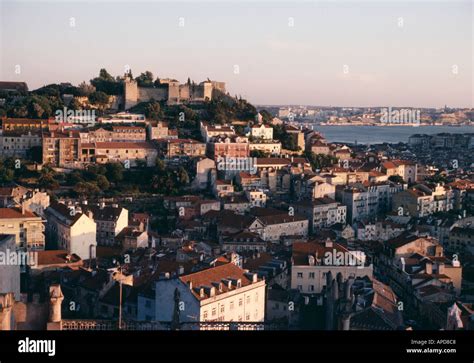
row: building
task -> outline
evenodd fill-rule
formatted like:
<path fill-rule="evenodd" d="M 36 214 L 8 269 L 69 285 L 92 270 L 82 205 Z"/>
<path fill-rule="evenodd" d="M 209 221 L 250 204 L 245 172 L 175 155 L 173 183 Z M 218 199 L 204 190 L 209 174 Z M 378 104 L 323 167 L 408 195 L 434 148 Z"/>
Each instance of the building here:
<path fill-rule="evenodd" d="M 251 274 L 230 262 L 197 272 L 170 279 L 161 279 L 156 282 L 155 291 L 155 318 L 159 321 L 172 321 L 178 309 L 180 322 L 263 322 L 265 318 L 265 280 L 258 278 L 257 274 Z M 180 310 L 177 304 L 183 302 L 184 310 Z"/>
<path fill-rule="evenodd" d="M 451 189 L 438 184 L 432 187 L 422 184 L 418 184 L 408 189 L 395 194 L 393 197 L 393 210 L 403 214 L 419 218 L 424 217 L 437 212 L 446 212 L 452 210 L 454 207 L 454 195 Z"/>
<path fill-rule="evenodd" d="M 209 142 L 210 138 L 221 136 L 221 137 L 230 136 L 234 136 L 235 134 L 235 130 L 233 126 L 229 125 L 212 125 L 206 122 L 201 122 L 200 125 L 200 129 L 201 135 L 205 141 L 205 142 Z"/>
<path fill-rule="evenodd" d="M 0 234 L 5 234 L 14 235 L 16 245 L 23 250 L 33 251 L 38 250 L 44 250 L 45 246 L 44 226 L 42 218 L 27 209 L 14 207 L 15 208 L 0 208 Z"/>
<path fill-rule="evenodd" d="M 160 148 L 161 154 L 166 158 L 178 158 L 185 157 L 189 158 L 200 157 L 204 157 L 206 153 L 206 144 L 192 139 L 158 139 L 157 142 Z"/>
<path fill-rule="evenodd" d="M 382 171 L 386 173 L 387 176 L 400 176 L 405 182 L 410 183 L 414 183 L 417 179 L 417 164 L 413 162 L 405 160 L 391 160 L 382 163 Z"/>
<path fill-rule="evenodd" d="M 317 229 L 330 227 L 338 223 L 346 225 L 347 207 L 337 202 L 333 199 L 326 197 L 322 198 L 317 198 L 313 200 L 304 200 L 293 205 L 295 212 L 305 216 L 309 221 L 310 230 L 314 233 Z"/>
<path fill-rule="evenodd" d="M 158 155 L 158 152 L 155 146 L 149 142 L 100 142 L 95 144 L 89 143 L 81 145 L 81 163 L 105 163 L 112 162 L 129 163 L 128 166 L 133 167 L 137 166 L 139 162 L 143 162 L 147 166 L 155 166 Z"/>
<path fill-rule="evenodd" d="M 47 235 L 52 243 L 56 243 L 59 248 L 65 250 L 70 254 L 75 254 L 85 261 L 95 257 L 95 251 L 97 244 L 96 233 L 97 235 L 97 228 L 96 224 L 92 218 L 92 214 L 88 215 L 76 211 L 75 206 L 70 206 L 60 203 L 53 203 L 45 210 L 47 221 Z"/>
<path fill-rule="evenodd" d="M 147 134 L 148 140 L 164 139 L 169 138 L 169 131 L 168 126 L 165 122 L 159 121 L 152 121 L 147 124 Z"/>
<path fill-rule="evenodd" d="M 116 245 L 116 237 L 122 230 L 128 226 L 129 218 L 128 210 L 117 205 L 106 205 L 102 203 L 99 205 L 85 205 L 81 206 L 82 212 L 92 217 L 92 218 L 96 224 L 96 239 L 98 245 L 107 246 L 112 246 Z"/>
<path fill-rule="evenodd" d="M 250 129 L 250 136 L 252 139 L 252 141 L 269 140 L 273 140 L 273 129 L 271 126 L 263 124 L 259 124 L 261 125 L 253 125 Z"/>
<path fill-rule="evenodd" d="M 21 157 L 23 158 L 27 156 L 30 149 L 34 147 L 42 147 L 42 138 L 40 133 L 31 131 L 25 132 L 11 131 L 9 132 L 4 132 L 0 137 L 0 155 L 7 157 Z"/>
<path fill-rule="evenodd" d="M 217 136 L 209 139 L 208 144 L 208 156 L 215 160 L 219 157 L 226 158 L 245 158 L 249 157 L 250 153 L 248 140 L 246 137 L 234 136 L 229 136 L 223 137 Z"/>
<path fill-rule="evenodd" d="M 372 279 L 373 273 L 373 266 L 366 261 L 364 254 L 358 251 L 350 251 L 343 246 L 328 239 L 326 242 L 317 242 L 313 241 L 305 242 L 297 242 L 293 243 L 293 247 L 291 277 L 291 289 L 297 289 L 304 294 L 316 294 L 321 293 L 326 284 L 327 274 L 331 273 L 334 275 L 341 274 L 344 280 L 350 277 L 354 278 L 367 276 Z"/>
<path fill-rule="evenodd" d="M 346 187 L 342 190 L 341 197 L 342 204 L 347 205 L 347 221 L 352 224 L 356 221 L 359 221 L 367 219 L 373 219 L 381 213 L 389 211 L 392 205 L 392 196 L 402 190 L 403 186 L 399 184 L 394 184 L 389 182 L 381 183 L 357 183 Z"/>
<path fill-rule="evenodd" d="M 80 155 L 80 138 L 78 132 L 69 131 L 68 133 L 56 132 L 43 133 L 42 158 L 43 164 L 49 164 L 60 167 L 77 167 Z"/>
<path fill-rule="evenodd" d="M 0 234 L 0 256 L 2 256 L 3 263 L 0 264 L 0 294 L 12 292 L 14 293 L 15 300 L 20 300 L 20 263 L 17 264 L 7 263 L 4 262 L 9 260 L 8 256 L 13 252 L 13 254 L 18 253 L 18 250 L 14 235 L 10 234 Z"/>
<path fill-rule="evenodd" d="M 282 214 L 272 214 L 256 216 L 251 223 L 248 228 L 249 231 L 257 233 L 265 241 L 279 242 L 282 237 L 289 236 L 293 236 L 306 237 L 308 234 L 308 220 L 306 217 L 299 215 L 289 215 L 287 211 Z"/>

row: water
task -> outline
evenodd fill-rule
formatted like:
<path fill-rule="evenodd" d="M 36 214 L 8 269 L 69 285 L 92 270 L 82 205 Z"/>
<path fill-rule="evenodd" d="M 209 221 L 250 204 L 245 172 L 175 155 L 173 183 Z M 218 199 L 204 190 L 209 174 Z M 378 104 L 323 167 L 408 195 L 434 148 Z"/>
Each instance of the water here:
<path fill-rule="evenodd" d="M 314 124 L 314 130 L 321 132 L 328 142 L 354 143 L 356 141 L 360 144 L 371 144 L 387 142 L 390 143 L 407 142 L 410 135 L 417 134 L 457 133 L 474 133 L 474 126 L 462 126 L 458 127 L 448 126 L 421 126 L 417 127 L 403 126 L 387 126 L 383 127 L 377 126 L 323 126 Z"/>

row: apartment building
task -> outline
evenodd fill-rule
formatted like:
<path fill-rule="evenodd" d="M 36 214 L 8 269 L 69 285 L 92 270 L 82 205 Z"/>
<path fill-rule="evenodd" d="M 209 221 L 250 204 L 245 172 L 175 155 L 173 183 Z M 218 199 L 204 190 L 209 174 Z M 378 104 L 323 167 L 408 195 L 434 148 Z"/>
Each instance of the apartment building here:
<path fill-rule="evenodd" d="M 427 216 L 436 212 L 446 212 L 452 210 L 454 207 L 454 194 L 451 189 L 438 184 L 431 186 L 423 184 L 418 184 L 413 187 L 398 193 L 393 196 L 393 210 L 403 214 L 419 218 Z"/>
<path fill-rule="evenodd" d="M 20 249 L 35 251 L 44 250 L 45 246 L 44 225 L 41 217 L 23 207 L 23 208 L 14 207 L 12 208 L 0 208 L 0 234 L 9 235 L 14 235 L 16 244 Z"/>
<path fill-rule="evenodd" d="M 312 200 L 305 200 L 291 205 L 296 213 L 306 216 L 309 221 L 310 230 L 314 233 L 317 229 L 329 227 L 337 223 L 346 224 L 347 211 L 347 207 L 343 205 L 331 198 L 325 197 L 321 198 L 317 198 Z"/>
<path fill-rule="evenodd" d="M 155 288 L 155 318 L 159 321 L 172 321 L 176 308 L 176 302 L 177 295 L 180 302 L 184 303 L 185 308 L 180 314 L 180 322 L 263 322 L 265 318 L 265 280 L 258 278 L 257 274 L 249 273 L 232 263 L 226 263 L 197 272 L 180 276 L 176 278 L 157 280 Z M 142 307 L 138 306 L 139 314 Z"/>
<path fill-rule="evenodd" d="M 98 245 L 107 246 L 112 246 L 116 245 L 116 237 L 122 230 L 128 226 L 128 221 L 129 215 L 128 210 L 117 205 L 106 205 L 102 203 L 99 205 L 85 205 L 81 206 L 82 212 L 88 215 L 90 215 L 96 224 L 96 239 Z"/>
<path fill-rule="evenodd" d="M 42 157 L 43 164 L 52 164 L 53 166 L 64 167 L 74 167 L 78 165 L 80 160 L 79 156 L 81 145 L 79 134 L 80 133 L 71 131 L 67 133 L 59 132 L 51 132 L 43 134 Z"/>
<path fill-rule="evenodd" d="M 42 147 L 42 138 L 40 133 L 28 131 L 29 132 L 22 132 L 12 131 L 10 132 L 4 132 L 0 137 L 0 155 L 6 157 L 26 157 L 29 151 L 33 147 Z"/>
<path fill-rule="evenodd" d="M 225 137 L 226 136 L 233 136 L 235 135 L 235 131 L 233 126 L 227 125 L 209 125 L 211 124 L 205 122 L 201 122 L 200 127 L 201 135 L 206 142 L 209 142 L 210 139 L 214 137 L 221 136 Z"/>
<path fill-rule="evenodd" d="M 384 183 L 356 183 L 348 186 L 343 189 L 341 195 L 342 204 L 347 205 L 347 221 L 352 224 L 356 221 L 360 221 L 366 219 L 373 219 L 379 214 L 390 210 L 392 203 L 392 196 L 403 189 L 403 185 L 386 182 Z"/>
<path fill-rule="evenodd" d="M 223 137 L 219 136 L 215 136 L 208 140 L 208 148 L 207 152 L 209 157 L 215 160 L 219 157 L 234 158 L 244 158 L 249 157 L 250 153 L 248 140 L 246 137 L 234 136 L 227 136 Z"/>
<path fill-rule="evenodd" d="M 206 144 L 192 139 L 159 139 L 157 141 L 162 155 L 166 158 L 176 158 L 187 157 L 191 158 L 198 157 L 204 157 L 206 153 Z"/>
<path fill-rule="evenodd" d="M 58 248 L 65 250 L 70 254 L 75 254 L 84 260 L 94 257 L 97 242 L 96 238 L 97 230 L 96 224 L 92 218 L 92 214 L 87 215 L 77 211 L 74 206 L 68 206 L 62 203 L 53 203 L 45 210 L 47 221 L 47 235 L 52 243 L 56 243 Z"/>
<path fill-rule="evenodd" d="M 158 152 L 155 146 L 149 142 L 101 142 L 99 143 L 82 145 L 81 152 L 81 162 L 95 162 L 99 163 L 116 162 L 124 163 L 129 161 L 129 166 L 133 167 L 137 166 L 139 161 L 143 162 L 147 166 L 155 166 Z"/>
<path fill-rule="evenodd" d="M 304 294 L 317 294 L 321 293 L 326 284 L 327 275 L 330 271 L 334 277 L 339 274 L 344 279 L 368 276 L 369 278 L 373 278 L 373 266 L 365 261 L 365 255 L 358 251 L 349 251 L 343 246 L 330 240 L 323 242 L 312 241 L 304 242 L 293 242 L 292 253 L 291 284 L 291 289 L 297 289 Z"/>

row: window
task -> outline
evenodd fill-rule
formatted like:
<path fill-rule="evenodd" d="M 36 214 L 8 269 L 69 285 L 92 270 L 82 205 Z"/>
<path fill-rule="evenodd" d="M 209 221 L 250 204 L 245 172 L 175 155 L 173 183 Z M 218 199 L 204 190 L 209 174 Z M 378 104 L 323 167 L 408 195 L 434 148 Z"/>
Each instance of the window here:
<path fill-rule="evenodd" d="M 239 299 L 239 306 L 242 306 L 243 300 L 241 299 Z"/>
<path fill-rule="evenodd" d="M 212 311 L 212 316 L 215 316 L 217 311 L 216 308 L 213 308 Z"/>
<path fill-rule="evenodd" d="M 314 272 L 310 272 L 309 274 L 309 278 L 312 279 L 316 278 L 315 277 L 315 273 Z"/>
<path fill-rule="evenodd" d="M 303 273 L 302 272 L 298 272 L 297 274 L 297 278 L 303 278 Z"/>
<path fill-rule="evenodd" d="M 220 310 L 221 313 L 224 313 L 225 311 L 225 306 L 223 305 L 221 305 Z"/>
<path fill-rule="evenodd" d="M 230 310 L 233 310 L 234 308 L 234 303 L 232 300 L 230 303 Z"/>
<path fill-rule="evenodd" d="M 203 313 L 203 318 L 206 319 L 208 318 L 208 313 L 209 312 L 205 311 Z"/>
<path fill-rule="evenodd" d="M 250 304 L 250 296 L 247 296 L 246 303 L 249 304 Z"/>
<path fill-rule="evenodd" d="M 314 285 L 309 285 L 308 288 L 309 293 L 310 292 L 314 292 Z"/>
<path fill-rule="evenodd" d="M 300 291 L 302 291 L 303 288 L 302 285 L 297 285 L 297 289 Z"/>

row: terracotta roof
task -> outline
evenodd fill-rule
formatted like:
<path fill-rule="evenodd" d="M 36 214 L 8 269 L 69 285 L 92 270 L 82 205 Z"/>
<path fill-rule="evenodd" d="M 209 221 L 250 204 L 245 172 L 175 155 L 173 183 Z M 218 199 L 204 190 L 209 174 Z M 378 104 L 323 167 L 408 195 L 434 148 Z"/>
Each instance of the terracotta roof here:
<path fill-rule="evenodd" d="M 0 219 L 7 219 L 28 218 L 41 218 L 37 216 L 37 215 L 30 211 L 25 209 L 23 214 L 21 208 L 14 207 L 16 208 L 0 208 Z"/>
<path fill-rule="evenodd" d="M 81 261 L 81 259 L 78 255 L 74 254 L 68 254 L 66 250 L 49 250 L 45 251 L 37 251 L 37 265 L 54 265 L 61 264 L 76 263 Z"/>
<path fill-rule="evenodd" d="M 201 288 L 215 288 L 215 294 L 217 295 L 237 289 L 236 285 L 232 284 L 230 290 L 225 280 L 241 280 L 241 286 L 243 287 L 253 284 L 249 277 L 245 273 L 245 271 L 232 263 L 228 263 L 186 275 L 178 277 L 183 283 L 187 284 L 192 283 L 192 294 L 199 300 L 203 300 L 210 297 L 207 289 L 204 290 L 204 296 L 201 296 L 199 290 Z M 219 291 L 219 283 L 221 283 L 222 291 Z"/>
<path fill-rule="evenodd" d="M 96 148 L 99 149 L 153 149 L 155 148 L 152 143 L 146 142 L 100 142 L 96 143 Z"/>

